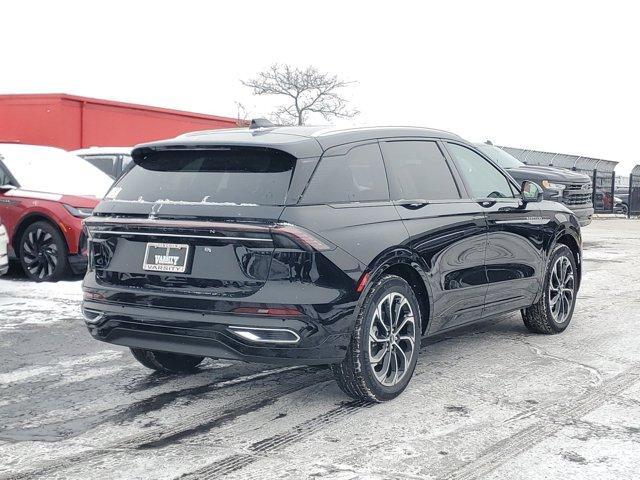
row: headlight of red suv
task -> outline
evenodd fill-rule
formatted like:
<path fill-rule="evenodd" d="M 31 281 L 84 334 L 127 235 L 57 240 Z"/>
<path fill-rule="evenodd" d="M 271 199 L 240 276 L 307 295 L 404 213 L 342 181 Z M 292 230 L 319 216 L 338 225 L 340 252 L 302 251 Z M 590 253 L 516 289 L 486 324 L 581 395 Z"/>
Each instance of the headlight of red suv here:
<path fill-rule="evenodd" d="M 93 209 L 89 208 L 86 208 L 82 207 L 78 208 L 65 204 L 63 204 L 64 208 L 73 216 L 79 218 L 86 218 L 92 215 Z"/>

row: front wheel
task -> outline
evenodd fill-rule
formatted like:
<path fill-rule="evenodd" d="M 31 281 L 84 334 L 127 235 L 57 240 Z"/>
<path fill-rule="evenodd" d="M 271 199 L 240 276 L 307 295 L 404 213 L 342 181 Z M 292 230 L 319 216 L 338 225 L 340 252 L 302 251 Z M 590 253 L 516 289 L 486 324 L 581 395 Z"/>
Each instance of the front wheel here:
<path fill-rule="evenodd" d="M 539 301 L 530 307 L 522 310 L 523 321 L 528 330 L 534 333 L 549 334 L 555 334 L 564 331 L 570 323 L 574 310 L 577 291 L 577 269 L 573 253 L 566 245 L 558 244 L 554 249 L 550 257 L 545 278 L 543 293 Z"/>
<path fill-rule="evenodd" d="M 340 364 L 332 365 L 332 370 L 341 389 L 351 397 L 362 400 L 379 402 L 392 400 L 405 390 L 412 376 L 416 365 L 421 335 L 421 320 L 419 303 L 410 285 L 402 278 L 392 275 L 387 275 L 378 280 L 372 287 L 358 312 L 355 329 L 345 358 Z"/>
<path fill-rule="evenodd" d="M 68 252 L 65 240 L 56 227 L 45 221 L 38 221 L 28 226 L 20 239 L 19 257 L 25 274 L 31 279 L 39 282 L 48 281 L 57 281 L 65 275 L 68 269 Z"/>

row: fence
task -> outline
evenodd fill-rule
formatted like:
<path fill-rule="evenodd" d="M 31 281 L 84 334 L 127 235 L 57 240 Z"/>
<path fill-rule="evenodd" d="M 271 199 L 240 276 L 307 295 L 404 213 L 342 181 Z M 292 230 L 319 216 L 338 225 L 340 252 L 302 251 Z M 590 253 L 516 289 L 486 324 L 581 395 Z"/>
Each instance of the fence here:
<path fill-rule="evenodd" d="M 595 212 L 606 213 L 613 213 L 615 205 L 614 199 L 616 184 L 615 171 L 602 171 L 595 169 L 592 173 L 593 196 L 592 197 Z"/>
<path fill-rule="evenodd" d="M 631 173 L 629 178 L 628 205 L 628 216 L 635 215 L 640 215 L 640 165 L 636 165 L 633 169 Z"/>

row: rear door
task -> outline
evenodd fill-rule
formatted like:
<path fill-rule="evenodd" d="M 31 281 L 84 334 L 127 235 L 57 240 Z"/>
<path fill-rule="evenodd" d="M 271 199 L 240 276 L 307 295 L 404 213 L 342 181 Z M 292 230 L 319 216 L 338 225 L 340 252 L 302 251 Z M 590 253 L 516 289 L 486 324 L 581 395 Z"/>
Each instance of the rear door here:
<path fill-rule="evenodd" d="M 437 140 L 407 139 L 380 140 L 389 180 L 391 198 L 409 233 L 412 247 L 421 257 L 428 270 L 431 286 L 433 310 L 429 333 L 457 326 L 480 318 L 487 287 L 484 264 L 487 227 L 482 207 L 476 202 L 466 198 L 459 177 L 449 164 L 442 151 L 442 145 Z"/>
<path fill-rule="evenodd" d="M 531 305 L 540 289 L 542 258 L 543 228 L 547 222 L 541 218 L 538 203 L 524 203 L 518 191 L 509 179 L 489 161 L 468 146 L 448 141 L 446 146 L 464 180 L 468 192 L 486 215 L 488 227 L 488 237 L 485 262 L 487 271 L 488 287 L 483 316 L 491 315 Z"/>
<path fill-rule="evenodd" d="M 286 204 L 298 160 L 286 153 L 275 149 L 235 147 L 215 147 L 203 149 L 150 151 L 136 161 L 136 165 L 114 185 L 89 222 L 91 236 L 92 260 L 98 282 L 105 284 L 146 291 L 232 298 L 247 297 L 261 289 L 267 279 L 274 247 L 270 229 L 278 220 Z M 190 302 L 185 308 L 194 307 L 197 302 Z"/>

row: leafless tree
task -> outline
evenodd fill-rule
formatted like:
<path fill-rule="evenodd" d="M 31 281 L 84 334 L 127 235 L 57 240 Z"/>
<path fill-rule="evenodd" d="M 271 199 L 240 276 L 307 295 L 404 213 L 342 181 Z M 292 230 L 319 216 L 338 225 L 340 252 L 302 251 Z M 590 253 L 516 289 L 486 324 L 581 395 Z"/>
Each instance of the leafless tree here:
<path fill-rule="evenodd" d="M 335 75 L 321 72 L 312 66 L 302 69 L 286 65 L 275 64 L 261 72 L 253 79 L 242 81 L 243 85 L 252 88 L 254 95 L 275 95 L 287 97 L 285 103 L 277 108 L 273 115 L 274 120 L 280 124 L 289 125 L 293 124 L 304 125 L 309 114 L 316 113 L 328 121 L 334 118 L 351 118 L 358 114 L 357 110 L 349 109 L 347 100 L 337 91 L 354 83 L 342 80 Z"/>
<path fill-rule="evenodd" d="M 239 127 L 247 126 L 250 123 L 248 119 L 249 112 L 245 105 L 238 101 L 234 101 L 237 109 L 237 114 L 236 125 Z"/>

